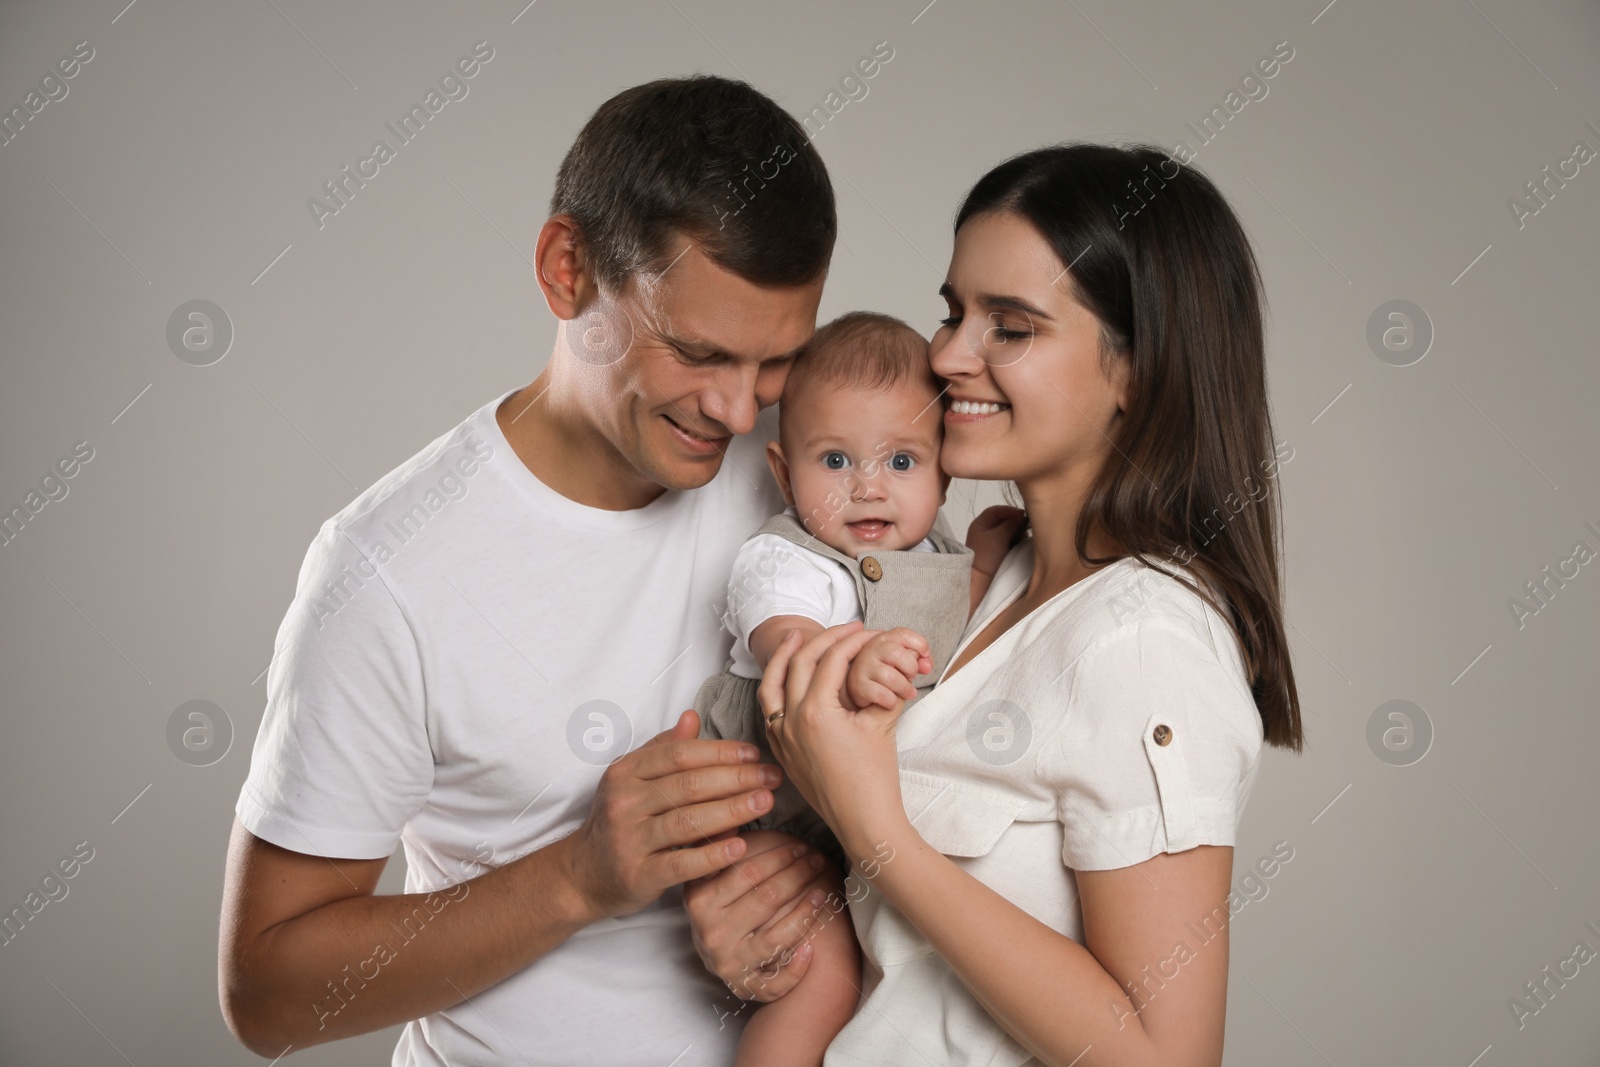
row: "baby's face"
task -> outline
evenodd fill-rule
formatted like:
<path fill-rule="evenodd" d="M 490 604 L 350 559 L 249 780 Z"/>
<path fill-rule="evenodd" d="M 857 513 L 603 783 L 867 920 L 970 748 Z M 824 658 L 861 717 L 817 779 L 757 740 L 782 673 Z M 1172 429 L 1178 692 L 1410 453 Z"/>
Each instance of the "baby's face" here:
<path fill-rule="evenodd" d="M 783 400 L 785 429 L 783 447 L 768 446 L 773 472 L 806 528 L 822 542 L 854 558 L 865 552 L 909 549 L 921 541 L 932 528 L 947 484 L 938 464 L 943 415 L 936 390 L 924 381 L 905 381 L 881 390 L 847 389 L 818 384 Z"/>

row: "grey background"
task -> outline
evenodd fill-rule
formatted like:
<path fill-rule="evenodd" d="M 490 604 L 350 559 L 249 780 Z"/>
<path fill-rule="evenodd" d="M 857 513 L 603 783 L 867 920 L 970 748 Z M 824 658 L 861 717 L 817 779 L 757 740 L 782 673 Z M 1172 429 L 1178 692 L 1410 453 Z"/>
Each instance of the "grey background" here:
<path fill-rule="evenodd" d="M 1583 941 L 1600 950 L 1600 860 L 1596 854 L 1600 564 L 1589 564 L 1520 630 L 1507 601 L 1600 525 L 1596 277 L 1600 163 L 1591 163 L 1519 230 L 1506 201 L 1582 141 L 1600 151 L 1600 11 L 1593 3 L 1465 0 L 1175 4 L 925 2 L 581 5 L 561 0 L 426 5 L 114 0 L 0 8 L 0 107 L 9 109 L 84 38 L 97 55 L 0 155 L 0 293 L 5 385 L 0 397 L 0 505 L 9 510 L 80 439 L 96 456 L 0 555 L 4 743 L 0 745 L 0 906 L 9 911 L 81 839 L 96 856 L 0 956 L 0 1060 L 7 1064 L 246 1063 L 217 1009 L 215 958 L 224 846 L 262 708 L 262 672 L 311 534 L 358 491 L 494 395 L 535 376 L 555 336 L 528 264 L 559 159 L 592 109 L 624 85 L 695 70 L 747 77 L 797 114 L 811 109 L 881 39 L 896 55 L 816 139 L 839 191 L 842 233 L 821 314 L 883 309 L 932 332 L 957 199 L 983 171 L 1011 152 L 1062 139 L 1143 139 L 1170 147 L 1280 40 L 1296 55 L 1194 160 L 1230 196 L 1259 250 L 1271 303 L 1269 358 L 1276 435 L 1295 449 L 1285 468 L 1287 605 L 1311 742 L 1304 756 L 1267 752 L 1237 846 L 1235 879 L 1282 840 L 1296 853 L 1234 921 L 1228 1063 L 1593 1064 L 1600 1061 L 1600 961 L 1588 965 L 1519 1031 L 1506 1001 Z M 305 204 L 481 38 L 496 58 L 320 232 Z M 165 345 L 167 316 L 193 298 L 220 304 L 237 332 L 229 355 L 208 368 L 181 363 Z M 196 698 L 219 704 L 235 727 L 232 750 L 209 767 L 188 766 L 167 748 L 168 716 Z M 1422 306 L 1436 334 L 1426 359 L 1395 368 L 1367 348 L 1368 316 L 1395 298 Z M 1368 749 L 1367 720 L 1386 701 L 1423 707 L 1435 733 L 1426 759 L 1393 767 Z M 387 1063 L 391 1032 L 293 1055 L 304 1064 Z M 958 483 L 949 513 L 956 529 L 996 494 Z"/>

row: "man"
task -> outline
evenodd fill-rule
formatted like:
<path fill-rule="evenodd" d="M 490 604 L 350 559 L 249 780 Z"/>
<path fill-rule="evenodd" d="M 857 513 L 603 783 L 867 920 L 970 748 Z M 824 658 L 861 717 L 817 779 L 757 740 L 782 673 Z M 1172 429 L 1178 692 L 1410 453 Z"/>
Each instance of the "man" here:
<path fill-rule="evenodd" d="M 788 367 L 810 338 L 836 231 L 835 202 L 824 166 L 794 119 L 745 83 L 697 76 L 629 88 L 598 109 L 564 159 L 536 252 L 539 287 L 561 327 L 547 368 L 528 386 L 496 399 L 382 479 L 324 525 L 307 553 L 268 675 L 268 701 L 230 843 L 219 960 L 222 1007 L 234 1034 L 263 1057 L 407 1021 L 394 1063 L 731 1064 L 740 1027 L 724 986 L 696 958 L 696 939 L 725 977 L 797 944 L 817 872 L 787 849 L 742 859 L 744 842 L 724 834 L 768 808 L 779 774 L 738 743 L 696 740 L 693 694 L 729 653 L 719 615 L 737 546 L 784 504 L 761 459 Z M 690 931 L 678 885 L 722 872 L 696 906 L 717 929 Z M 406 895 L 373 893 L 397 841 L 407 849 Z"/>

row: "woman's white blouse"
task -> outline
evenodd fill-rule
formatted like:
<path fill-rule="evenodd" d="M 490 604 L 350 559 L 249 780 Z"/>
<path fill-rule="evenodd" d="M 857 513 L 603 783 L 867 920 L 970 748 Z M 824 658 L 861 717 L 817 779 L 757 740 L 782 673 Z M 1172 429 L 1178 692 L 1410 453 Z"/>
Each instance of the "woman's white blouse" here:
<path fill-rule="evenodd" d="M 1017 623 L 907 711 L 896 727 L 902 794 L 910 821 L 930 845 L 1046 925 L 1082 943 L 1083 931 L 1074 871 L 1117 869 L 1204 844 L 1230 846 L 1256 773 L 1264 733 L 1235 638 L 1227 622 L 1184 584 L 1132 559 L 1122 559 L 1075 583 Z M 825 1066 L 917 1064 L 1011 1067 L 1028 1062 L 1031 1055 L 992 1020 L 928 942 L 858 871 L 847 878 L 851 911 L 865 960 L 863 994 L 857 1013 L 828 1049 Z M 1032 570 L 1032 540 L 1025 539 L 1009 553 L 961 638 L 962 647 L 1024 592 Z"/>

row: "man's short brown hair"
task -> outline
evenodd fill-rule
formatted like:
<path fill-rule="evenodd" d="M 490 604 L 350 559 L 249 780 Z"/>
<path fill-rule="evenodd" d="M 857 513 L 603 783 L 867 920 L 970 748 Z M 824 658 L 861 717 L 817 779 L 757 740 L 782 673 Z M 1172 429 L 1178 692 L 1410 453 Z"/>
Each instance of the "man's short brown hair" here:
<path fill-rule="evenodd" d="M 677 234 L 695 239 L 715 264 L 758 286 L 808 285 L 826 274 L 837 231 L 834 195 L 826 169 L 803 127 L 769 97 L 744 82 L 712 75 L 657 80 L 624 90 L 602 104 L 581 130 L 559 167 L 549 211 L 575 219 L 590 272 L 607 290 L 618 290 L 638 271 L 660 271 L 669 266 Z"/>

